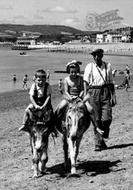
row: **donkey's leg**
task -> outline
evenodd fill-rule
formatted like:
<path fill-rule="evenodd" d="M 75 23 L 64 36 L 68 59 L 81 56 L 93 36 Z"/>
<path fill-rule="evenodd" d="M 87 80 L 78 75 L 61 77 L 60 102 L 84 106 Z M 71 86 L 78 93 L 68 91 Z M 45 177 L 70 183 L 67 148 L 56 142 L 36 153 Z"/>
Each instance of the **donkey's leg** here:
<path fill-rule="evenodd" d="M 76 161 L 75 163 L 76 157 L 76 141 L 72 141 L 71 138 L 68 138 L 68 143 L 70 154 L 71 168 L 71 174 L 76 174 Z"/>
<path fill-rule="evenodd" d="M 33 149 L 33 167 L 32 167 L 34 171 L 33 175 L 33 179 L 34 178 L 38 177 L 39 172 L 38 168 L 39 158 L 37 152 L 37 151 L 34 147 Z"/>
<path fill-rule="evenodd" d="M 48 146 L 44 148 L 43 151 L 43 152 L 40 158 L 39 165 L 39 169 L 42 174 L 45 173 L 46 167 L 45 168 L 47 161 L 48 163 L 48 153 L 47 152 Z"/>
<path fill-rule="evenodd" d="M 79 152 L 79 148 L 82 137 L 81 135 L 81 137 L 77 139 L 76 144 L 76 151 L 75 158 L 75 162 L 76 164 L 78 154 Z"/>

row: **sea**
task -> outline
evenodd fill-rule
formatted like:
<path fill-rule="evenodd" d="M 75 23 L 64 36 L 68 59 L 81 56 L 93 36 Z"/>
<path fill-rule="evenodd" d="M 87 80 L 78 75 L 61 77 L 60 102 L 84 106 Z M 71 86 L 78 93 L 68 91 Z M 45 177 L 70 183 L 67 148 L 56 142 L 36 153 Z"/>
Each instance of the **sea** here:
<path fill-rule="evenodd" d="M 76 53 L 54 52 L 48 52 L 48 51 L 44 49 L 36 50 L 30 50 L 26 51 L 26 55 L 20 55 L 20 50 L 12 50 L 9 48 L 1 48 L 0 51 L 0 93 L 17 90 L 19 90 L 23 89 L 23 78 L 26 73 L 28 76 L 28 88 L 30 87 L 33 81 L 33 77 L 36 70 L 40 69 L 44 69 L 46 71 L 50 70 L 50 79 L 49 81 L 51 85 L 56 84 L 57 84 L 59 79 L 63 78 L 68 74 L 64 73 L 66 66 L 67 63 L 73 60 L 78 60 L 82 62 L 81 69 L 81 71 L 84 71 L 86 65 L 93 60 L 91 55 L 86 53 Z M 124 71 L 127 64 L 128 64 L 131 70 L 133 70 L 133 57 L 129 56 L 116 56 L 104 55 L 104 60 L 110 62 L 112 65 L 112 69 L 116 69 L 122 71 Z M 13 75 L 15 74 L 17 79 L 16 83 L 13 82 Z"/>

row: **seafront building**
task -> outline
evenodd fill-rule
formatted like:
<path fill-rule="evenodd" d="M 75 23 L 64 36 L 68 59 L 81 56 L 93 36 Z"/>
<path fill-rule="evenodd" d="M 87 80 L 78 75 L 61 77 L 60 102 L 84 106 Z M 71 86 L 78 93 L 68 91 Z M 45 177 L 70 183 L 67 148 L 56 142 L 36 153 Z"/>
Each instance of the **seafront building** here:
<path fill-rule="evenodd" d="M 96 38 L 96 43 L 111 43 L 126 42 L 133 42 L 133 27 L 123 27 L 125 28 L 120 28 L 112 30 L 105 31 L 98 33 L 97 31 Z"/>
<path fill-rule="evenodd" d="M 133 42 L 133 27 L 127 26 L 129 27 L 125 27 L 103 31 L 83 31 L 78 33 L 78 31 L 75 33 L 68 32 L 64 32 L 60 31 L 60 33 L 52 35 L 48 34 L 46 35 L 42 33 L 38 32 L 24 31 L 19 31 L 19 33 L 12 31 L 6 30 L 5 33 L 1 33 L 0 36 L 0 44 L 4 44 L 9 42 L 13 43 L 12 48 L 12 49 L 16 49 L 25 50 L 34 49 L 45 48 L 48 43 L 55 45 L 59 45 L 64 44 L 68 42 L 70 43 L 91 44 L 107 44 L 128 42 Z"/>

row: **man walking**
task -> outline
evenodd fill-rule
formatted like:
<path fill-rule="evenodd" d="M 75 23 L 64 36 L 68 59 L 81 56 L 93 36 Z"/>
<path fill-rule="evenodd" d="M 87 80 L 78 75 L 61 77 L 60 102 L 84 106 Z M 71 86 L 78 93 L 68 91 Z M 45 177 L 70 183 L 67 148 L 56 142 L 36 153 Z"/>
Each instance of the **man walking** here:
<path fill-rule="evenodd" d="M 106 149 L 107 147 L 105 143 L 104 138 L 106 139 L 109 137 L 110 125 L 112 121 L 112 108 L 110 102 L 110 89 L 113 93 L 115 89 L 114 88 L 112 72 L 111 64 L 106 62 L 102 61 L 104 51 L 101 49 L 97 49 L 90 54 L 93 56 L 94 62 L 90 63 L 88 63 L 85 69 L 84 76 L 84 78 L 85 94 L 89 93 L 90 97 L 89 101 L 94 110 L 95 118 L 96 116 L 97 125 L 98 125 L 100 129 L 104 131 L 103 134 L 99 134 L 94 125 L 95 146 L 95 151 L 100 151 Z"/>

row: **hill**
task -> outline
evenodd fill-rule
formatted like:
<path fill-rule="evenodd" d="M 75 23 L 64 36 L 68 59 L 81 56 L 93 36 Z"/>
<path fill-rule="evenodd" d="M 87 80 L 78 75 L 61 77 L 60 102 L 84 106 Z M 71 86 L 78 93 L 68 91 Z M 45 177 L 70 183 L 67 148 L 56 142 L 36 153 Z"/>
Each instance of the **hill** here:
<path fill-rule="evenodd" d="M 68 26 L 58 25 L 27 25 L 11 24 L 0 24 L 0 32 L 3 33 L 3 32 L 5 33 L 9 33 L 13 35 L 15 35 L 23 31 L 28 32 L 33 32 L 38 33 L 38 32 L 44 35 L 56 35 L 61 33 L 62 32 L 66 32 L 76 34 L 80 34 L 84 32 L 82 31 Z"/>

